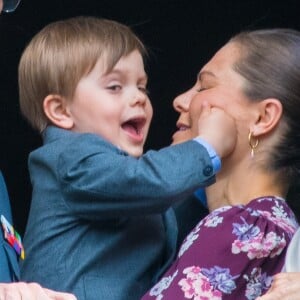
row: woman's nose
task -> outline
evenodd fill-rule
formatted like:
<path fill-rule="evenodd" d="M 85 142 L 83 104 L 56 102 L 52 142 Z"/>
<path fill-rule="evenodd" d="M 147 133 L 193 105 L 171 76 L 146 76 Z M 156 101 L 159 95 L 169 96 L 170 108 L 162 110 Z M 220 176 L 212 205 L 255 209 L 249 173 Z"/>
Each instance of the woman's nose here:
<path fill-rule="evenodd" d="M 191 90 L 188 91 L 184 93 L 179 95 L 174 99 L 173 104 L 174 109 L 178 112 L 185 112 L 189 110 L 189 107 L 193 94 Z"/>

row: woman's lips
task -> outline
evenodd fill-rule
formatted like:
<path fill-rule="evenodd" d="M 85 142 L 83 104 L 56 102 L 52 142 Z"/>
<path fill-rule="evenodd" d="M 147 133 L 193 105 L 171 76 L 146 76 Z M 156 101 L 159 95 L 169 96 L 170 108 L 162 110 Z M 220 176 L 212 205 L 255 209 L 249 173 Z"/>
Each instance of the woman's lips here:
<path fill-rule="evenodd" d="M 176 143 L 185 141 L 191 138 L 189 133 L 190 127 L 185 125 L 180 124 L 178 125 L 177 126 L 178 130 L 174 133 L 172 137 L 173 143 Z"/>

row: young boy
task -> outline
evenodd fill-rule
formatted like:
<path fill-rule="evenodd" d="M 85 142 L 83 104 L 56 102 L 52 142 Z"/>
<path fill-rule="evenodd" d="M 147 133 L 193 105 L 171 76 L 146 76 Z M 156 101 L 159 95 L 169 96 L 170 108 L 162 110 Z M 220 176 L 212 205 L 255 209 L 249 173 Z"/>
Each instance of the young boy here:
<path fill-rule="evenodd" d="M 201 186 L 213 182 L 215 172 L 212 161 L 218 162 L 217 152 L 221 157 L 232 150 L 234 139 L 225 146 L 224 141 L 232 131 L 233 124 L 228 118 L 228 127 L 216 130 L 215 120 L 198 126 L 210 126 L 213 133 L 200 135 L 204 140 L 193 140 L 157 151 L 150 151 L 143 155 L 143 148 L 152 116 L 152 108 L 146 91 L 147 79 L 143 64 L 144 46 L 128 27 L 112 21 L 87 17 L 79 17 L 50 24 L 34 37 L 22 55 L 19 68 L 20 103 L 22 112 L 32 125 L 42 133 L 44 145 L 29 155 L 29 168 L 33 189 L 31 208 L 24 240 L 26 258 L 21 267 L 21 279 L 28 281 L 36 281 L 47 287 L 72 292 L 81 300 L 108 299 L 139 299 L 171 261 L 176 249 L 176 221 L 170 206 L 177 200 Z M 217 151 L 208 153 L 211 148 L 206 141 Z M 209 112 L 206 119 L 210 120 Z"/>

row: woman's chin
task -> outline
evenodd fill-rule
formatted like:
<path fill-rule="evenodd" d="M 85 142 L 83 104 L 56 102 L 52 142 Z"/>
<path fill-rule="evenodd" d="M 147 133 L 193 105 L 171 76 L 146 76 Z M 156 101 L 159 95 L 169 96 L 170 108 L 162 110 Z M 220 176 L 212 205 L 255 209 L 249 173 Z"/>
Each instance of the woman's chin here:
<path fill-rule="evenodd" d="M 192 139 L 191 135 L 186 133 L 183 131 L 178 131 L 173 135 L 172 140 L 172 145 L 179 144 L 187 141 L 191 139 Z"/>

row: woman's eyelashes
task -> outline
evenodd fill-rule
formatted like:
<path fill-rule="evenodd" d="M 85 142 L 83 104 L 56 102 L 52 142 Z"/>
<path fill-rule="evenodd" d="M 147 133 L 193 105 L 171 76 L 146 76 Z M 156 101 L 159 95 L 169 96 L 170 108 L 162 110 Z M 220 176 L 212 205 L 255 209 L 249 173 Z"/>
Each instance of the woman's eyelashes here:
<path fill-rule="evenodd" d="M 206 83 L 204 84 L 200 84 L 202 85 L 195 90 L 198 92 L 202 92 L 202 91 L 210 89 L 214 87 L 216 85 L 212 83 Z"/>

